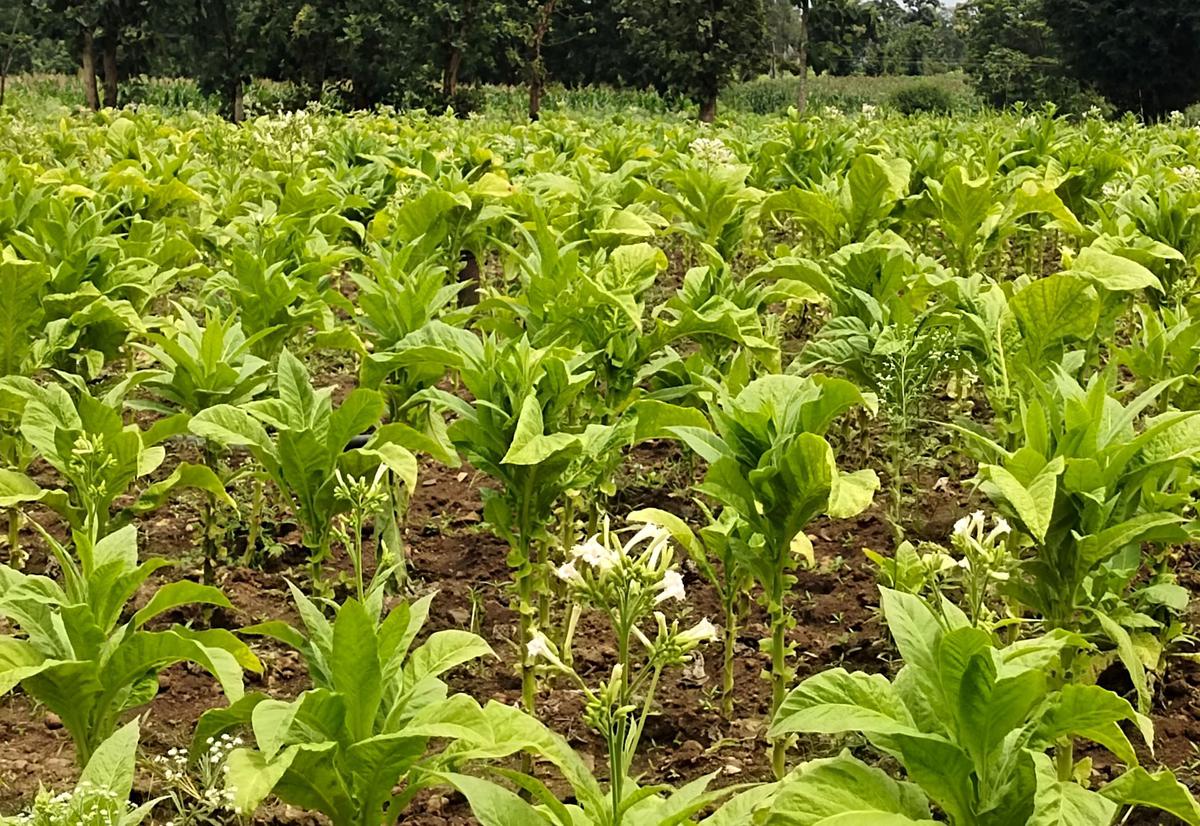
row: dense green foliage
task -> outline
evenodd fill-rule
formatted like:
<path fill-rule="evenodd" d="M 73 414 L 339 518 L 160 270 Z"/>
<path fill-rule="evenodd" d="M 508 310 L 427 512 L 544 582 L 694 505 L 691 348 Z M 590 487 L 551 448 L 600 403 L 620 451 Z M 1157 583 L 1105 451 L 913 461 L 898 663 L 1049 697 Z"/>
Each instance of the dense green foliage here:
<path fill-rule="evenodd" d="M 86 104 L 94 108 L 136 101 L 129 84 L 139 76 L 193 78 L 204 92 L 220 97 L 224 113 L 238 121 L 246 114 L 246 87 L 255 77 L 287 82 L 287 95 L 275 102 L 289 108 L 320 99 L 342 108 L 453 106 L 461 115 L 480 104 L 474 88 L 488 84 L 527 86 L 529 116 L 536 120 L 546 83 L 658 90 L 690 99 L 709 117 L 723 87 L 768 72 L 772 78 L 802 78 L 813 70 L 819 75 L 919 76 L 966 70 L 983 100 L 996 105 L 1051 102 L 1076 113 L 1106 99 L 1116 107 L 1156 118 L 1200 100 L 1200 11 L 1165 0 L 1135 6 L 1062 0 L 971 0 L 949 7 L 932 0 L 743 0 L 734 4 L 704 0 L 522 0 L 502 3 L 483 0 L 381 0 L 158 0 L 36 0 L 0 8 L 0 75 L 81 68 Z M 805 95 L 797 90 L 790 102 L 803 103 Z"/>
<path fill-rule="evenodd" d="M 127 110 L 0 114 L 0 501 L 11 527 L 0 579 L 0 692 L 30 696 L 62 719 L 87 780 L 103 762 L 114 815 L 132 825 L 145 812 L 126 809 L 133 716 L 155 700 L 162 670 L 185 662 L 217 691 L 176 774 L 221 760 L 216 800 L 245 810 L 202 822 L 233 822 L 272 796 L 346 826 L 400 822 L 419 793 L 456 788 L 484 826 L 644 826 L 855 823 L 1110 826 L 1142 806 L 1200 825 L 1200 807 L 1174 773 L 1131 743 L 1154 741 L 1154 707 L 1175 656 L 1192 644 L 1178 558 L 1200 534 L 1200 132 L 1177 117 L 1161 124 L 1023 113 L 907 116 L 867 107 L 736 118 L 719 125 L 633 111 L 514 124 L 508 118 L 307 109 L 233 124 L 213 114 Z M 511 644 L 492 647 L 467 627 L 422 632 L 433 596 L 405 572 L 407 505 L 422 473 L 468 462 L 480 503 L 469 541 L 485 530 L 504 551 L 512 582 L 496 587 Z M 744 787 L 703 776 L 644 786 L 637 750 L 677 739 L 645 725 L 670 678 L 723 638 L 723 723 L 759 716 L 766 759 Z M 892 540 L 870 551 L 893 646 L 868 675 L 830 666 L 796 683 L 800 616 L 841 623 L 804 585 L 813 568 L 861 542 L 856 519 L 885 520 Z M 255 565 L 284 544 L 295 619 L 239 627 L 216 572 Z M 181 544 L 206 562 L 203 585 L 138 547 L 151 512 L 198 506 L 204 529 Z M 568 686 L 605 753 L 590 763 L 537 717 L 555 684 Z M 308 681 L 297 695 L 242 687 L 280 643 L 294 650 Z M 496 656 L 514 673 L 506 703 L 446 674 Z M 736 663 L 769 671 L 772 698 L 766 715 L 732 690 Z M 986 507 L 947 528 L 922 524 L 931 504 Z M 1108 782 L 1093 785 L 1083 740 L 1111 755 Z M 717 591 L 724 630 L 700 615 L 699 578 Z M 738 651 L 738 629 L 761 629 L 767 662 Z M 678 451 L 652 478 L 638 450 L 647 443 Z M 803 738 L 848 732 L 870 745 L 838 754 L 817 738 Z M 650 489 L 655 506 L 630 513 L 631 476 Z M 601 642 L 576 669 L 576 630 Z M 450 30 L 491 24 L 448 14 Z"/>

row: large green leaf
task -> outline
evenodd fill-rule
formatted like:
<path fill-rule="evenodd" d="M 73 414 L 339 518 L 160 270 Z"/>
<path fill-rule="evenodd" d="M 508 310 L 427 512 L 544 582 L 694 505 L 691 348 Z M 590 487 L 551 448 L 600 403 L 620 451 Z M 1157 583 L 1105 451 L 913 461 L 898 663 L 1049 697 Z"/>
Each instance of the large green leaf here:
<path fill-rule="evenodd" d="M 1005 467 L 994 465 L 983 465 L 980 469 L 984 492 L 991 498 L 1007 503 L 1015 515 L 1034 538 L 1040 542 L 1044 542 L 1053 515 L 1058 479 L 1066 466 L 1062 457 L 1056 457 L 1044 465 L 1028 483 L 1024 483 Z"/>
<path fill-rule="evenodd" d="M 449 772 L 439 772 L 435 776 L 459 791 L 467 799 L 474 817 L 484 826 L 547 826 L 552 822 L 515 793 L 493 782 L 468 775 Z"/>
<path fill-rule="evenodd" d="M 82 772 L 79 784 L 89 784 L 95 789 L 108 790 L 119 800 L 127 800 L 132 792 L 136 765 L 137 748 L 140 734 L 139 721 L 135 718 L 106 739 L 96 748 Z"/>
<path fill-rule="evenodd" d="M 480 636 L 464 631 L 451 629 L 436 632 L 422 645 L 412 652 L 404 668 L 406 685 L 412 685 L 427 677 L 440 675 L 459 665 L 484 656 L 494 655 L 490 646 Z"/>
<path fill-rule="evenodd" d="M 333 689 L 343 697 L 346 705 L 346 721 L 350 738 L 355 741 L 365 740 L 371 735 L 384 691 L 382 672 L 375 622 L 360 602 L 350 598 L 339 608 L 334 624 L 329 666 Z"/>
<path fill-rule="evenodd" d="M 928 804 L 920 790 L 911 784 L 894 781 L 880 769 L 868 766 L 844 752 L 838 757 L 809 761 L 781 780 L 767 817 L 763 822 L 772 826 L 856 826 L 892 826 L 933 825 Z"/>
<path fill-rule="evenodd" d="M 1148 288 L 1161 292 L 1163 288 L 1159 280 L 1150 270 L 1133 260 L 1101 250 L 1095 247 L 1089 247 L 1082 250 L 1071 265 L 1070 272 L 1089 279 L 1101 288 L 1114 292 L 1130 292 Z"/>
<path fill-rule="evenodd" d="M 580 444 L 578 436 L 564 433 L 545 434 L 541 405 L 535 393 L 530 393 L 524 399 L 512 440 L 508 450 L 501 460 L 501 464 L 516 465 L 537 465 L 557 454 L 573 448 L 578 448 Z"/>
<path fill-rule="evenodd" d="M 1165 770 L 1152 774 L 1140 767 L 1135 767 L 1101 789 L 1100 794 L 1112 801 L 1124 805 L 1149 807 L 1172 814 L 1191 826 L 1200 826 L 1200 806 L 1188 788 L 1179 781 L 1173 773 Z"/>
<path fill-rule="evenodd" d="M 907 709 L 895 693 L 886 677 L 859 672 L 850 673 L 841 668 L 835 668 L 818 674 L 805 680 L 788 694 L 775 717 L 768 734 L 772 738 L 793 732 L 830 733 L 857 731 L 869 734 L 885 734 L 914 731 L 914 723 Z"/>
<path fill-rule="evenodd" d="M 1099 794 L 1088 790 L 1071 780 L 1065 781 L 1058 779 L 1054 764 L 1048 755 L 1038 753 L 1030 755 L 1034 762 L 1036 774 L 1036 787 L 1034 813 L 1028 826 L 1106 826 L 1111 823 L 1117 809 L 1117 805 Z"/>
<path fill-rule="evenodd" d="M 218 588 L 188 581 L 176 581 L 162 586 L 154 594 L 146 605 L 134 614 L 130 624 L 135 628 L 140 628 L 152 619 L 174 608 L 191 604 L 204 604 L 227 608 L 233 608 L 228 599 Z"/>
<path fill-rule="evenodd" d="M 1011 298 L 1010 306 L 1029 348 L 1034 365 L 1039 365 L 1046 351 L 1053 346 L 1066 341 L 1085 341 L 1093 335 L 1099 320 L 1100 303 L 1095 288 L 1084 278 L 1066 274 L 1059 274 L 1034 281 Z"/>
<path fill-rule="evenodd" d="M 192 418 L 188 428 L 197 435 L 211 440 L 227 447 L 249 447 L 258 461 L 269 467 L 277 466 L 274 447 L 266 430 L 257 420 L 244 410 L 228 405 L 218 405 L 201 412 Z"/>

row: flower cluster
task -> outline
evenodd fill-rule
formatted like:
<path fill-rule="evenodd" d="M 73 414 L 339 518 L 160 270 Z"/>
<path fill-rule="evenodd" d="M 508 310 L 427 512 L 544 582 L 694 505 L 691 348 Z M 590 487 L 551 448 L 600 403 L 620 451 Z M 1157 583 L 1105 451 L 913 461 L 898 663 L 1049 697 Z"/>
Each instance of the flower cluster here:
<path fill-rule="evenodd" d="M 334 494 L 338 501 L 346 504 L 349 509 L 369 514 L 387 502 L 387 494 L 384 484 L 387 472 L 387 465 L 380 464 L 372 478 L 343 475 L 340 469 L 335 469 L 335 485 Z"/>
<path fill-rule="evenodd" d="M 726 166 L 735 164 L 737 160 L 735 153 L 719 138 L 700 137 L 692 141 L 689 145 L 689 150 L 694 160 L 710 166 Z"/>
<path fill-rule="evenodd" d="M 122 798 L 110 789 L 98 786 L 86 780 L 80 782 L 74 791 L 54 794 L 44 790 L 40 792 L 29 809 L 14 816 L 10 822 L 16 826 L 122 826 L 135 808 L 130 802 Z"/>
<path fill-rule="evenodd" d="M 1126 191 L 1126 187 L 1122 184 L 1115 181 L 1110 181 L 1103 184 L 1101 190 L 1103 197 L 1107 200 L 1115 200 L 1123 195 Z"/>
<path fill-rule="evenodd" d="M 572 586 L 576 593 L 592 602 L 602 604 L 608 601 L 608 591 L 614 587 L 635 598 L 648 597 L 657 605 L 670 600 L 684 600 L 686 596 L 682 575 L 672 566 L 674 553 L 668 533 L 657 526 L 648 524 L 639 529 L 628 541 L 621 543 L 618 536 L 606 523 L 603 531 L 571 549 L 571 559 L 556 570 L 557 576 Z"/>
<path fill-rule="evenodd" d="M 861 113 L 864 118 L 871 119 L 877 115 L 877 107 L 869 103 L 863 103 L 861 109 Z"/>
<path fill-rule="evenodd" d="M 574 599 L 610 614 L 618 638 L 637 639 L 654 663 L 661 667 L 685 662 L 687 654 L 703 642 L 716 638 L 716 627 L 706 618 L 682 631 L 677 620 L 669 623 L 658 607 L 670 601 L 684 602 L 687 595 L 682 575 L 674 566 L 674 552 L 668 532 L 652 523 L 642 526 L 624 542 L 605 520 L 602 532 L 573 547 L 568 561 L 556 570 L 557 576 L 569 585 Z M 542 632 L 535 632 L 527 647 L 526 654 L 530 661 L 543 661 L 557 669 L 566 669 L 552 642 Z M 652 640 L 638 626 L 641 621 L 652 616 L 658 632 Z M 627 643 L 621 649 L 628 651 Z"/>
<path fill-rule="evenodd" d="M 207 737 L 205 750 L 196 761 L 190 761 L 186 749 L 170 748 L 166 754 L 152 756 L 150 764 L 162 782 L 167 800 L 174 806 L 175 815 L 165 826 L 197 826 L 220 821 L 220 813 L 239 815 L 239 811 L 235 804 L 236 789 L 225 782 L 230 769 L 226 763 L 233 752 L 244 745 L 243 737 L 223 734 L 218 737 Z"/>
<path fill-rule="evenodd" d="M 1189 164 L 1180 167 L 1176 167 L 1173 171 L 1181 183 L 1188 188 L 1200 188 L 1200 169 L 1193 165 Z"/>
<path fill-rule="evenodd" d="M 1007 580 L 1009 575 L 1006 569 L 1008 553 L 1005 541 L 1011 532 L 1011 527 L 1004 518 L 997 518 L 991 530 L 985 533 L 985 517 L 983 511 L 977 511 L 956 521 L 951 538 L 952 546 L 963 555 L 957 564 L 964 569 L 971 569 L 973 565 L 987 571 L 987 575 L 999 581 Z"/>

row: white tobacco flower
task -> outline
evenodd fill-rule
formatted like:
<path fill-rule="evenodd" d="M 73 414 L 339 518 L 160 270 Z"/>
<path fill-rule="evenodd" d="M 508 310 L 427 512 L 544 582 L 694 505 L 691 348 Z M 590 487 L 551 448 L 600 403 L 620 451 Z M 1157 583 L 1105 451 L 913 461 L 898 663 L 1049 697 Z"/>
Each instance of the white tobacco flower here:
<path fill-rule="evenodd" d="M 953 530 L 955 534 L 964 537 L 976 537 L 982 535 L 984 524 L 984 514 L 981 510 L 977 510 L 967 517 L 963 517 L 955 522 Z"/>
<path fill-rule="evenodd" d="M 574 561 L 569 561 L 556 569 L 555 573 L 558 578 L 569 583 L 576 583 L 581 581 L 582 577 L 576 568 Z"/>
<path fill-rule="evenodd" d="M 1200 170 L 1194 165 L 1187 165 L 1175 168 L 1174 171 L 1182 183 L 1189 187 L 1195 187 L 1200 184 Z"/>
<path fill-rule="evenodd" d="M 655 604 L 659 604 L 669 599 L 684 600 L 686 595 L 682 576 L 676 571 L 672 570 L 668 570 L 664 572 L 660 585 L 660 591 L 655 600 Z"/>
<path fill-rule="evenodd" d="M 993 528 L 987 535 L 986 540 L 989 543 L 993 543 L 1002 537 L 1011 533 L 1011 527 L 1005 518 L 1001 517 L 997 519 Z"/>
<path fill-rule="evenodd" d="M 869 103 L 863 103 L 861 109 L 862 115 L 868 118 L 874 117 L 877 113 L 877 107 Z"/>
<path fill-rule="evenodd" d="M 572 553 L 575 558 L 588 564 L 602 573 L 606 572 L 615 567 L 618 561 L 614 552 L 596 537 L 591 537 L 581 545 L 577 545 L 572 549 Z"/>
<path fill-rule="evenodd" d="M 526 646 L 527 662 L 534 663 L 541 659 L 558 670 L 568 671 L 567 667 L 560 658 L 552 642 L 540 631 L 535 631 Z"/>
<path fill-rule="evenodd" d="M 706 617 L 697 623 L 693 627 L 682 632 L 678 636 L 678 640 L 685 645 L 695 645 L 703 642 L 716 640 L 718 635 L 716 626 Z"/>
<path fill-rule="evenodd" d="M 736 155 L 718 138 L 709 138 L 701 137 L 692 141 L 689 145 L 689 150 L 694 160 L 714 166 L 725 166 L 735 164 L 737 160 Z"/>

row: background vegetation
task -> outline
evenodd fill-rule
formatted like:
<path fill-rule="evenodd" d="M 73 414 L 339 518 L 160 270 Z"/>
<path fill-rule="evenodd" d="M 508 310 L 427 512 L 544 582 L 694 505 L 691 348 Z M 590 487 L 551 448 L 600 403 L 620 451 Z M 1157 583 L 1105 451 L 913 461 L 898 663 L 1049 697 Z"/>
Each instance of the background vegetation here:
<path fill-rule="evenodd" d="M 551 88 L 631 90 L 642 108 L 674 109 L 686 100 L 697 104 L 704 119 L 715 117 L 719 99 L 738 109 L 767 112 L 808 105 L 878 104 L 887 100 L 881 86 L 862 84 L 862 77 L 937 76 L 951 99 L 917 93 L 924 105 L 939 109 L 966 103 L 959 72 L 982 102 L 996 106 L 1055 103 L 1062 111 L 1125 110 L 1156 119 L 1200 101 L 1200 6 L 1179 0 L 1150 0 L 1136 5 L 1078 0 L 968 0 L 949 9 L 937 0 L 545 0 L 436 0 L 156 0 L 29 0 L 0 7 L 0 74 L 77 73 L 83 81 L 69 97 L 95 108 L 153 99 L 155 93 L 189 95 L 179 101 L 208 108 L 210 99 L 235 121 L 245 116 L 249 90 L 257 103 L 290 110 L 318 100 L 344 110 L 386 104 L 403 108 L 452 106 L 463 114 L 486 102 L 519 108 L 536 120 L 545 101 L 561 107 L 564 94 Z M 148 90 L 143 77 L 188 78 L 194 87 L 173 84 Z M 517 98 L 489 87 L 522 87 L 525 99 Z M 586 105 L 587 90 L 570 100 Z M 261 78 L 283 86 L 255 85 Z"/>

